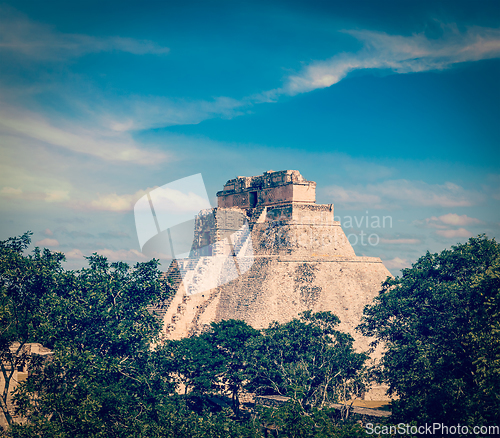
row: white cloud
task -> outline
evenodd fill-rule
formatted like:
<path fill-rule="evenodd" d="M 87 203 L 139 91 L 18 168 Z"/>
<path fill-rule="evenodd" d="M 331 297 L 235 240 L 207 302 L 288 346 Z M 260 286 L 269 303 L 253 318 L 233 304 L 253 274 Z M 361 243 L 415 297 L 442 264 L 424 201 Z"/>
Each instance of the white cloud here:
<path fill-rule="evenodd" d="M 421 220 L 414 221 L 414 225 L 427 227 L 436 229 L 436 234 L 449 238 L 458 237 L 469 237 L 473 234 L 463 228 L 457 230 L 450 229 L 450 226 L 461 227 L 471 225 L 485 224 L 481 220 L 464 215 L 460 215 L 453 213 L 449 213 L 438 217 L 434 216 Z"/>
<path fill-rule="evenodd" d="M 70 251 L 65 253 L 66 259 L 83 259 L 84 255 L 81 250 L 77 249 L 74 249 Z"/>
<path fill-rule="evenodd" d="M 398 257 L 396 257 L 390 260 L 384 260 L 383 262 L 385 266 L 389 269 L 401 269 L 410 267 L 411 265 L 407 259 L 403 259 Z"/>
<path fill-rule="evenodd" d="M 57 127 L 38 115 L 27 111 L 21 111 L 4 106 L 4 110 L 0 112 L 0 128 L 4 137 L 14 137 L 14 141 L 35 142 L 63 148 L 75 152 L 95 156 L 108 161 L 116 161 L 133 162 L 139 164 L 155 164 L 166 160 L 167 156 L 165 153 L 139 149 L 129 133 L 101 129 L 103 128 L 87 129 L 67 122 L 65 127 Z"/>
<path fill-rule="evenodd" d="M 465 189 L 450 182 L 443 184 L 430 184 L 420 181 L 402 180 L 390 180 L 376 184 L 369 184 L 365 186 L 356 186 L 352 188 L 346 188 L 339 186 L 332 186 L 326 189 L 326 193 L 330 196 L 333 203 L 341 203 L 353 208 L 373 208 L 377 209 L 386 208 L 400 208 L 404 206 L 427 207 L 433 206 L 446 207 L 460 207 L 471 206 L 481 201 L 483 197 L 479 194 Z"/>
<path fill-rule="evenodd" d="M 95 252 L 106 257 L 111 261 L 144 261 L 148 259 L 145 255 L 138 251 L 134 249 L 128 250 L 123 250 L 99 249 L 95 251 Z"/>
<path fill-rule="evenodd" d="M 53 236 L 53 232 L 48 228 L 44 230 L 44 234 L 47 236 Z"/>
<path fill-rule="evenodd" d="M 61 157 L 55 157 L 42 147 L 37 147 L 24 140 L 0 134 L 0 153 L 2 157 L 0 161 L 0 196 L 5 199 L 9 199 L 15 202 L 19 200 L 39 200 L 49 202 L 61 202 L 66 200 L 73 189 L 72 184 L 65 178 L 60 175 L 60 167 L 64 168 L 67 164 L 61 161 Z"/>
<path fill-rule="evenodd" d="M 15 189 L 11 187 L 3 187 L 0 191 L 0 196 L 11 199 L 20 200 L 24 200 L 33 201 L 35 200 L 49 202 L 60 202 L 65 201 L 69 199 L 69 191 L 65 190 L 49 190 L 44 192 L 40 191 L 24 191 L 21 189 Z"/>
<path fill-rule="evenodd" d="M 81 112 L 78 123 L 55 123 L 37 114 L 15 108 L 9 108 L 6 102 L 1 102 L 0 107 L 4 107 L 4 113 L 0 115 L 0 128 L 4 133 L 42 142 L 111 161 L 123 161 L 141 164 L 152 164 L 165 161 L 168 155 L 160 152 L 143 150 L 134 142 L 130 131 L 178 125 L 195 124 L 214 117 L 229 118 L 242 114 L 241 109 L 252 105 L 251 99 L 239 100 L 224 96 L 216 97 L 211 100 L 192 100 L 150 96 L 132 96 L 112 103 L 89 83 L 82 79 L 73 77 L 69 83 L 59 82 L 56 90 L 51 83 L 36 85 L 32 92 L 40 93 L 46 91 L 58 93 L 63 100 L 67 100 L 68 107 Z M 86 35 L 59 33 L 48 26 L 35 23 L 8 7 L 0 7 L 0 53 L 7 50 L 29 56 L 30 60 L 37 59 L 63 60 L 92 52 L 111 51 L 123 51 L 135 54 L 163 54 L 169 50 L 150 41 L 141 41 L 119 37 L 98 38 Z M 10 89 L 0 90 L 0 95 L 9 96 L 11 101 L 18 101 L 16 94 L 31 94 L 25 89 L 14 91 Z M 74 94 L 79 87 L 83 90 L 80 96 Z M 92 101 L 87 100 L 89 96 L 95 96 Z M 58 120 L 68 119 L 65 115 Z"/>
<path fill-rule="evenodd" d="M 17 196 L 22 194 L 23 193 L 22 189 L 18 188 L 7 187 L 3 187 L 1 191 L 0 192 L 1 194 L 9 196 Z"/>
<path fill-rule="evenodd" d="M 402 244 L 406 245 L 411 244 L 409 245 L 415 244 L 419 244 L 421 241 L 418 239 L 403 239 L 405 238 L 397 239 L 390 239 L 380 238 L 380 243 L 389 244 Z"/>
<path fill-rule="evenodd" d="M 179 125 L 196 124 L 208 119 L 219 117 L 228 119 L 243 114 L 242 109 L 252 104 L 248 101 L 238 100 L 222 96 L 209 101 L 205 100 L 170 99 L 165 97 L 133 98 L 120 102 L 120 107 L 109 109 L 110 115 L 103 114 L 99 117 L 113 130 L 119 132 Z"/>
<path fill-rule="evenodd" d="M 315 89 L 328 87 L 340 81 L 351 71 L 365 69 L 389 69 L 396 73 L 407 73 L 446 69 L 458 63 L 500 57 L 500 29 L 477 27 L 471 27 L 465 32 L 460 32 L 455 25 L 443 25 L 443 33 L 441 38 L 435 39 L 428 39 L 422 32 L 410 36 L 392 35 L 382 32 L 377 32 L 365 30 L 350 30 L 345 32 L 353 36 L 364 43 L 363 49 L 355 54 L 343 53 L 326 60 L 313 62 L 296 75 L 289 76 L 283 88 L 274 91 L 274 95 L 285 93 L 291 95 L 311 91 Z"/>
<path fill-rule="evenodd" d="M 472 233 L 467 230 L 463 228 L 460 228 L 456 230 L 436 230 L 436 234 L 447 238 L 466 237 L 468 237 L 467 238 L 472 236 Z"/>
<path fill-rule="evenodd" d="M 459 215 L 452 213 L 448 213 L 448 214 L 437 217 L 434 216 L 429 219 L 426 219 L 427 222 L 440 222 L 447 225 L 458 226 L 464 226 L 476 224 L 482 224 L 483 222 L 478 219 L 469 217 L 466 215 Z"/>
<path fill-rule="evenodd" d="M 121 212 L 133 210 L 134 204 L 150 190 L 146 190 L 140 190 L 133 194 L 127 194 L 119 195 L 115 193 L 105 194 L 98 194 L 96 199 L 88 201 L 72 201 L 68 204 L 73 208 L 80 210 L 93 210 L 106 211 Z"/>
<path fill-rule="evenodd" d="M 75 209 L 82 210 L 91 210 L 121 212 L 130 211 L 134 209 L 134 205 L 138 200 L 149 192 L 155 190 L 155 210 L 157 214 L 161 212 L 174 213 L 179 213 L 197 211 L 210 207 L 207 200 L 192 192 L 184 193 L 180 191 L 162 187 L 160 188 L 153 187 L 152 189 L 140 190 L 132 194 L 127 194 L 119 195 L 115 193 L 103 194 L 98 194 L 96 199 L 88 201 L 71 201 L 67 204 Z"/>
<path fill-rule="evenodd" d="M 156 214 L 183 213 L 188 213 L 197 212 L 211 207 L 208 200 L 198 194 L 191 192 L 185 193 L 179 190 L 178 190 L 163 186 L 154 191 L 151 195 L 153 202 Z"/>
<path fill-rule="evenodd" d="M 38 60 L 62 61 L 68 58 L 75 58 L 89 53 L 119 51 L 131 53 L 136 55 L 153 54 L 165 54 L 169 52 L 168 48 L 147 40 L 140 40 L 115 36 L 99 38 L 87 35 L 62 33 L 47 25 L 34 22 L 9 8 L 0 7 L 0 50 L 13 52 Z"/>
<path fill-rule="evenodd" d="M 334 202 L 349 204 L 358 204 L 364 206 L 369 206 L 378 205 L 381 203 L 381 199 L 379 195 L 375 194 L 368 193 L 364 193 L 360 190 L 346 189 L 340 186 L 332 186 L 324 190 L 333 198 Z"/>
<path fill-rule="evenodd" d="M 471 237 L 473 234 L 462 226 L 485 224 L 481 220 L 464 215 L 460 215 L 453 213 L 449 213 L 438 217 L 434 216 L 421 220 L 415 221 L 413 225 L 422 226 L 429 228 L 434 228 L 437 235 L 447 238 L 466 237 Z M 450 229 L 450 227 L 462 227 L 457 229 Z"/>
<path fill-rule="evenodd" d="M 118 195 L 115 193 L 105 195 L 99 195 L 99 198 L 90 202 L 89 206 L 93 209 L 97 210 L 114 211 L 128 211 L 132 209 L 135 202 L 141 195 L 136 196 L 127 194 L 125 195 Z"/>
<path fill-rule="evenodd" d="M 59 246 L 59 242 L 55 239 L 47 238 L 44 239 L 39 241 L 35 243 L 36 246 L 47 247 L 55 247 Z"/>
<path fill-rule="evenodd" d="M 54 191 L 49 191 L 46 195 L 45 201 L 48 202 L 59 202 L 64 201 L 69 199 L 69 193 L 68 191 L 60 190 L 56 190 Z"/>

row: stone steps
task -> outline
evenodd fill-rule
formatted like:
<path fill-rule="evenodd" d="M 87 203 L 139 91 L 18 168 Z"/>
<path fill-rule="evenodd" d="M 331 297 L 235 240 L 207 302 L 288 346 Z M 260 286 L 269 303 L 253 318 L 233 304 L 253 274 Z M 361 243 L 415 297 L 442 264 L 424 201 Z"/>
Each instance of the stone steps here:
<path fill-rule="evenodd" d="M 259 205 L 253 210 L 252 215 L 252 216 L 249 223 L 250 231 L 252 231 L 255 224 L 259 222 L 263 213 L 267 211 L 267 207 L 263 205 Z"/>
<path fill-rule="evenodd" d="M 178 268 L 176 260 L 173 260 L 170 265 L 167 271 L 162 274 L 161 279 L 163 280 L 167 279 L 169 283 L 171 289 L 171 293 L 167 299 L 155 306 L 148 306 L 148 311 L 156 316 L 163 321 L 166 313 L 182 281 L 182 277 Z"/>

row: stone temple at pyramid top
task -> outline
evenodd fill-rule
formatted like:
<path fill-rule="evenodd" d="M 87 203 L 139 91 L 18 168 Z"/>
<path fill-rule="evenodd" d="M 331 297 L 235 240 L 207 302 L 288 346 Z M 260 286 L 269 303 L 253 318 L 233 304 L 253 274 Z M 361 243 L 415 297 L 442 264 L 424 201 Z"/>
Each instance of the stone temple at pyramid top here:
<path fill-rule="evenodd" d="M 296 170 L 292 170 L 274 171 L 270 170 L 259 176 L 246 177 L 240 176 L 227 182 L 222 191 L 217 193 L 218 201 L 218 207 L 226 208 L 237 207 L 244 209 L 255 208 L 259 206 L 271 206 L 288 203 L 315 203 L 316 199 L 315 195 L 316 183 L 312 181 L 308 181 Z"/>

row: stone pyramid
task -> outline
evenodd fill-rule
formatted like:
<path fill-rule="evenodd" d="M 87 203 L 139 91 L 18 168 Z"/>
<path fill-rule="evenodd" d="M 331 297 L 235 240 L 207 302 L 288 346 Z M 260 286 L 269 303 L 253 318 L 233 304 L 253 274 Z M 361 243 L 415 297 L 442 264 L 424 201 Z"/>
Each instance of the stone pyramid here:
<path fill-rule="evenodd" d="M 287 322 L 306 310 L 316 311 L 331 311 L 341 319 L 340 330 L 350 333 L 355 339 L 355 348 L 367 350 L 369 341 L 354 330 L 359 323 L 364 307 L 371 302 L 381 288 L 381 283 L 391 275 L 378 257 L 357 257 L 339 222 L 334 220 L 333 204 L 315 204 L 315 182 L 305 180 L 297 170 L 276 171 L 269 171 L 255 177 L 238 177 L 227 182 L 223 190 L 217 193 L 218 208 L 202 211 L 196 219 L 194 239 L 190 260 L 174 261 L 166 274 L 174 280 L 176 291 L 163 315 L 165 333 L 168 338 L 176 339 L 200 332 L 209 322 L 230 319 L 242 319 L 255 328 L 266 328 L 272 321 Z M 228 260 L 232 268 L 227 268 Z"/>

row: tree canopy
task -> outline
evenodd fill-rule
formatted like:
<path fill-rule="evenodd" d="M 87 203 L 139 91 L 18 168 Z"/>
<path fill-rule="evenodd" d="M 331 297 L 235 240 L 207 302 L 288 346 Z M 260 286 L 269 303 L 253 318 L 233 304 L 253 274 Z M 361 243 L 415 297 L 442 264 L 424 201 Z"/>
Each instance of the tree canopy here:
<path fill-rule="evenodd" d="M 428 253 L 419 259 L 411 268 L 403 270 L 402 276 L 388 279 L 373 304 L 365 308 L 363 324 L 359 327 L 365 335 L 375 336 L 377 341 L 385 344 L 386 351 L 381 363 L 382 372 L 390 387 L 390 392 L 398 396 L 399 400 L 393 403 L 393 412 L 405 421 L 434 422 L 456 424 L 494 424 L 500 411 L 500 246 L 495 240 L 479 236 L 438 254 Z"/>
<path fill-rule="evenodd" d="M 256 390 L 264 394 L 285 394 L 292 397 L 293 404 L 282 411 L 285 430 L 287 421 L 294 421 L 292 413 L 299 406 L 303 425 L 314 424 L 307 419 L 311 408 L 349 393 L 347 382 L 360 382 L 365 355 L 353 352 L 351 337 L 335 330 L 338 319 L 328 312 L 313 314 L 309 312 L 286 324 L 275 323 L 265 330 L 255 330 L 243 321 L 230 320 L 213 323 L 204 333 L 176 341 L 160 340 L 161 323 L 151 311 L 151 306 L 164 300 L 171 292 L 168 281 L 164 281 L 155 260 L 130 266 L 124 263 L 109 263 L 106 258 L 95 254 L 87 258 L 88 267 L 78 271 L 65 270 L 62 266 L 64 255 L 36 248 L 32 254 L 24 254 L 30 242 L 29 233 L 0 243 L 0 346 L 4 381 L 12 377 L 15 366 L 29 361 L 29 377 L 17 387 L 14 396 L 17 412 L 24 421 L 16 425 L 4 396 L 2 410 L 10 426 L 8 436 L 17 438 L 40 437 L 76 438 L 81 437 L 258 437 L 262 431 L 260 421 L 240 414 L 240 396 L 243 391 Z M 50 358 L 42 363 L 39 357 L 24 355 L 18 347 L 31 342 L 39 343 L 53 351 Z M 230 409 L 214 406 L 213 397 L 230 398 Z M 321 431 L 335 426 L 330 417 L 323 416 Z M 301 428 L 303 436 L 317 436 L 318 430 Z M 8 383 L 4 392 L 8 394 L 12 388 Z"/>
<path fill-rule="evenodd" d="M 313 313 L 307 310 L 299 318 L 283 324 L 274 323 L 262 332 L 262 336 L 254 338 L 249 345 L 250 359 L 253 365 L 254 377 L 252 382 L 253 390 L 263 394 L 277 394 L 288 396 L 297 401 L 302 408 L 321 407 L 333 402 L 347 402 L 353 396 L 359 395 L 365 390 L 363 371 L 367 355 L 353 350 L 353 337 L 334 329 L 340 320 L 330 312 Z"/>
<path fill-rule="evenodd" d="M 306 312 L 291 321 L 257 331 L 244 322 L 232 320 L 212 323 L 203 333 L 180 340 L 160 341 L 161 323 L 151 311 L 151 305 L 164 301 L 171 291 L 154 260 L 131 267 L 124 263 L 111 263 L 97 254 L 88 257 L 88 268 L 73 272 L 62 268 L 63 255 L 36 248 L 31 255 L 24 254 L 31 238 L 27 234 L 0 243 L 0 346 L 2 379 L 5 383 L 0 399 L 3 416 L 11 425 L 7 435 L 13 438 L 52 437 L 64 438 L 93 437 L 261 437 L 264 423 L 280 429 L 280 437 L 360 436 L 364 433 L 359 427 L 339 422 L 338 414 L 328 408 L 332 402 L 345 403 L 365 389 L 367 354 L 354 351 L 352 336 L 336 330 L 339 319 L 330 312 Z M 495 424 L 500 406 L 500 245 L 482 235 L 437 254 L 427 253 L 399 277 L 387 279 L 373 304 L 365 308 L 361 331 L 386 347 L 378 370 L 398 399 L 393 405 L 394 421 L 486 425 Z M 240 410 L 241 393 L 290 396 L 288 405 L 251 417 Z M 29 361 L 30 375 L 17 389 L 14 397 L 19 415 L 27 422 L 15 425 L 7 401 L 15 368 Z M 22 346 L 32 342 L 40 343 L 54 352 L 43 364 L 39 357 L 24 353 Z M 215 400 L 228 398 L 227 409 Z"/>
<path fill-rule="evenodd" d="M 30 244 L 30 233 L 26 233 L 18 238 L 11 238 L 0 242 L 0 364 L 2 384 L 0 399 L 1 412 L 6 423 L 11 424 L 13 420 L 11 410 L 8 405 L 15 371 L 24 365 L 28 359 L 25 347 L 27 343 L 38 342 L 39 335 L 47 321 L 45 313 L 47 299 L 56 287 L 60 276 L 64 272 L 60 262 L 65 258 L 61 253 L 53 253 L 46 249 L 41 252 L 38 248 L 31 254 L 26 257 L 23 253 Z"/>

